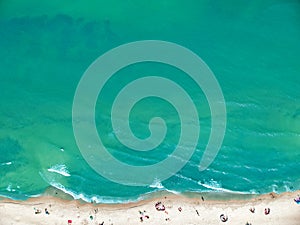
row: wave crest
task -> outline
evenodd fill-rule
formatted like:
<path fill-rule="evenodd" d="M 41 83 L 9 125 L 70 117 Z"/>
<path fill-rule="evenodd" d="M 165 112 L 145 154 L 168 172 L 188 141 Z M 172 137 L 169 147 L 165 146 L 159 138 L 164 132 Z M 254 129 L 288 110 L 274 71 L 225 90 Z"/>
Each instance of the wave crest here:
<path fill-rule="evenodd" d="M 71 176 L 66 166 L 67 165 L 61 164 L 57 164 L 48 169 L 49 172 L 57 173 L 66 177 L 67 177 Z"/>

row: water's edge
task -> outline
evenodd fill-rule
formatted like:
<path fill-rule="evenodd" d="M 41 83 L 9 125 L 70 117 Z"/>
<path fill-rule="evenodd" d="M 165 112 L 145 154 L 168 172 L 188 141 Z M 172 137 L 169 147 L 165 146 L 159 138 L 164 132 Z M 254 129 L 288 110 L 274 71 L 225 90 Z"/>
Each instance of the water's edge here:
<path fill-rule="evenodd" d="M 49 187 L 45 192 L 39 195 L 31 196 L 25 199 L 15 199 L 8 196 L 0 196 L 0 201 L 7 199 L 24 202 L 26 201 L 30 201 L 31 199 L 47 197 L 54 197 L 66 201 L 76 201 L 82 204 L 91 203 L 95 204 L 118 205 L 126 204 L 131 203 L 136 203 L 144 201 L 147 201 L 155 199 L 165 198 L 169 196 L 179 196 L 191 199 L 198 199 L 204 201 L 240 201 L 247 200 L 258 199 L 262 197 L 270 195 L 273 196 L 277 195 L 279 196 L 283 195 L 287 193 L 294 193 L 300 190 L 289 191 L 280 193 L 271 192 L 267 193 L 255 194 L 243 194 L 220 192 L 192 192 L 176 193 L 165 190 L 160 190 L 156 192 L 149 193 L 142 195 L 136 199 L 132 199 L 125 201 L 115 200 L 117 201 L 99 202 L 92 201 L 90 202 L 85 201 L 82 199 L 77 199 L 70 195 L 58 189 L 53 187 Z"/>

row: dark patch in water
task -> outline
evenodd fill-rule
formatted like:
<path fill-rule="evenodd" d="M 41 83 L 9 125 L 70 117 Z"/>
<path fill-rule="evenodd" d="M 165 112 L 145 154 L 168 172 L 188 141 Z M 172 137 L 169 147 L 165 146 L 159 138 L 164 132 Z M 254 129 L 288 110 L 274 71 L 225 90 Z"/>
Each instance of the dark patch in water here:
<path fill-rule="evenodd" d="M 300 115 L 300 108 L 295 111 L 295 112 L 292 116 L 293 119 L 295 119 L 299 117 Z"/>
<path fill-rule="evenodd" d="M 22 149 L 21 145 L 17 141 L 10 138 L 3 138 L 5 139 L 0 139 L 0 162 L 2 163 L 15 161 L 20 153 L 21 153 Z"/>

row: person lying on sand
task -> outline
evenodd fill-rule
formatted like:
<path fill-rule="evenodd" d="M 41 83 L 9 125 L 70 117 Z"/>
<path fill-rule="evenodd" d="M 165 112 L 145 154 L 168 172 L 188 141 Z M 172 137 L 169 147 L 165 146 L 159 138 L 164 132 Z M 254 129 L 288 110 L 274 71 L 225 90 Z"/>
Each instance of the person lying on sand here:
<path fill-rule="evenodd" d="M 293 200 L 298 204 L 300 204 L 300 196 L 298 196 L 298 197 Z"/>
<path fill-rule="evenodd" d="M 252 207 L 248 210 L 252 213 L 255 213 L 255 209 L 256 208 Z"/>
<path fill-rule="evenodd" d="M 35 212 L 35 214 L 40 214 L 41 212 L 41 210 L 39 209 L 34 208 Z"/>
<path fill-rule="evenodd" d="M 155 205 L 156 210 L 159 211 L 165 211 L 165 207 L 161 202 L 157 202 Z"/>

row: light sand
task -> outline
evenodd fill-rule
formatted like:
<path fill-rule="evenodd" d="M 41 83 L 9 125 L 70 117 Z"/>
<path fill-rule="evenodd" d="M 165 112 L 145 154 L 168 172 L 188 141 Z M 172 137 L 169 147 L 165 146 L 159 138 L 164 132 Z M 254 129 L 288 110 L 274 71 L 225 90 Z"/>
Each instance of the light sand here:
<path fill-rule="evenodd" d="M 82 204 L 75 200 L 71 201 L 63 200 L 52 197 L 41 197 L 35 198 L 25 201 L 13 201 L 7 199 L 0 201 L 0 225 L 25 225 L 29 224 L 48 225 L 67 225 L 69 219 L 72 220 L 72 224 L 87 224 L 98 225 L 104 221 L 104 225 L 143 224 L 167 224 L 190 225 L 194 224 L 213 225 L 224 224 L 233 225 L 244 225 L 247 221 L 253 225 L 300 225 L 300 205 L 297 205 L 293 200 L 300 192 L 300 191 L 290 193 L 286 193 L 279 195 L 271 194 L 260 196 L 256 199 L 246 200 L 218 201 L 203 201 L 198 199 L 172 195 L 156 199 L 142 201 L 136 203 L 107 205 L 109 204 Z M 166 208 L 166 211 L 157 211 L 154 206 L 157 201 L 161 201 Z M 224 213 L 228 215 L 228 222 L 221 222 L 219 216 Z M 265 216 L 264 212 L 264 208 L 270 208 L 270 214 Z M 142 216 L 138 211 L 145 211 L 142 223 L 139 218 Z M 249 207 L 255 207 L 255 214 L 249 211 Z M 43 212 L 39 214 L 35 214 L 35 209 L 39 209 Z M 50 216 L 45 213 L 45 208 L 49 210 Z M 177 208 L 182 207 L 181 213 Z M 145 216 L 149 216 L 148 220 Z M 198 216 L 196 210 L 199 214 Z"/>

